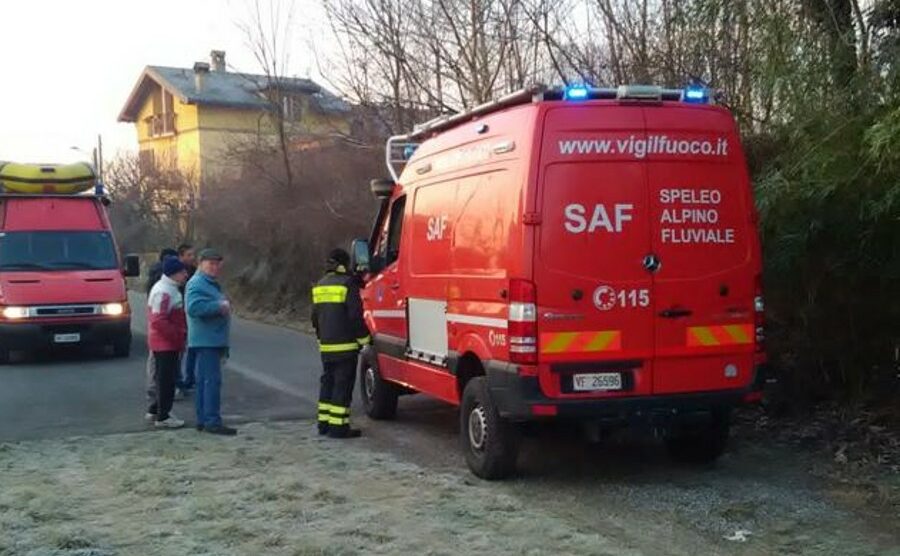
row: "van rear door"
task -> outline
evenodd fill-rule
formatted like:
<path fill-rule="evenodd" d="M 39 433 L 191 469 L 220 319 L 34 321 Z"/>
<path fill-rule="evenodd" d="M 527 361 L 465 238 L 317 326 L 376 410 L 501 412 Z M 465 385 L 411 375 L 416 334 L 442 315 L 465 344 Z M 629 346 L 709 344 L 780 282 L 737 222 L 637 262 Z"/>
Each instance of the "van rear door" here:
<path fill-rule="evenodd" d="M 649 189 L 652 236 L 651 251 L 660 266 L 653 274 L 653 300 L 655 315 L 655 354 L 653 392 L 658 394 L 726 389 L 744 386 L 751 380 L 753 369 L 755 279 L 759 271 L 758 248 L 748 176 L 733 120 L 728 112 L 720 108 L 669 103 L 644 108 L 647 129 L 646 168 Z"/>
<path fill-rule="evenodd" d="M 637 141 L 640 145 L 645 138 L 642 107 L 600 102 L 581 105 L 568 104 L 549 108 L 545 111 L 540 173 L 538 178 L 537 209 L 540 216 L 535 248 L 534 273 L 538 306 L 539 358 L 543 375 L 541 383 L 546 394 L 560 396 L 632 395 L 651 393 L 653 340 L 652 274 L 644 268 L 644 259 L 651 251 L 651 221 L 645 164 L 628 151 Z"/>

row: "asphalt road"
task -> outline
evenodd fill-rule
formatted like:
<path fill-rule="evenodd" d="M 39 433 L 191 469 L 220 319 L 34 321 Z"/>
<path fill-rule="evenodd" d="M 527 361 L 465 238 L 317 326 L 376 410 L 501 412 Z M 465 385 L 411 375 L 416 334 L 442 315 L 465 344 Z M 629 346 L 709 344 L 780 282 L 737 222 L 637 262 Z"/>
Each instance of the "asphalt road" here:
<path fill-rule="evenodd" d="M 146 430 L 143 415 L 145 409 L 144 376 L 147 353 L 142 296 L 135 296 L 132 301 L 135 312 L 133 319 L 134 341 L 130 359 L 117 359 L 96 350 L 77 350 L 38 354 L 24 359 L 14 359 L 12 364 L 0 368 L 0 441 L 4 441 Z M 314 415 L 314 399 L 319 370 L 315 343 L 312 339 L 284 329 L 236 319 L 233 354 L 225 375 L 222 405 L 223 417 L 231 423 L 262 420 L 306 418 Z M 192 424 L 194 418 L 193 405 L 190 401 L 177 401 L 173 413 Z"/>
<path fill-rule="evenodd" d="M 27 357 L 17 354 L 11 364 L 0 368 L 0 442 L 147 430 L 143 415 L 145 410 L 144 377 L 147 354 L 144 297 L 139 294 L 132 294 L 134 340 L 131 357 L 119 360 L 99 350 L 74 350 L 35 354 Z M 224 420 L 231 424 L 253 421 L 311 419 L 315 417 L 319 375 L 321 368 L 315 339 L 295 331 L 235 317 L 233 324 L 231 354 L 223 379 L 222 411 Z M 463 462 L 461 456 L 447 456 L 449 446 L 455 447 L 456 430 L 454 410 L 436 401 L 416 397 L 402 400 L 403 407 L 412 411 L 402 427 L 412 429 L 425 425 L 416 436 L 433 434 L 451 443 L 428 447 L 426 459 L 451 465 Z M 193 423 L 193 403 L 179 400 L 172 411 L 179 417 Z M 395 440 L 397 447 L 415 449 L 418 442 L 404 436 Z M 395 433 L 389 425 L 385 431 L 371 430 L 372 435 L 389 440 Z M 355 418 L 365 422 L 356 399 Z"/>
<path fill-rule="evenodd" d="M 519 479 L 496 485 L 526 504 L 538 504 L 582 527 L 617 536 L 628 545 L 648 554 L 900 554 L 900 519 L 840 492 L 808 473 L 817 464 L 814 455 L 796 453 L 791 447 L 758 444 L 737 438 L 717 465 L 702 469 L 672 465 L 655 439 L 632 436 L 595 446 L 583 442 L 569 429 L 550 429 L 524 443 Z M 101 354 L 65 353 L 42 356 L 0 367 L 0 442 L 144 430 L 144 372 L 146 355 L 142 296 L 133 298 L 135 340 L 130 359 L 114 359 Z M 233 324 L 231 357 L 224 376 L 223 416 L 231 425 L 251 421 L 292 420 L 300 427 L 313 427 L 320 364 L 314 338 L 286 329 L 236 318 Z M 356 406 L 354 420 L 365 432 L 363 446 L 392 453 L 427 470 L 455 473 L 464 481 L 472 481 L 458 447 L 456 409 L 420 396 L 403 397 L 396 422 L 369 422 Z M 178 401 L 173 412 L 193 423 L 193 407 L 190 401 Z M 743 530 L 752 541 L 744 542 L 724 539 Z"/>

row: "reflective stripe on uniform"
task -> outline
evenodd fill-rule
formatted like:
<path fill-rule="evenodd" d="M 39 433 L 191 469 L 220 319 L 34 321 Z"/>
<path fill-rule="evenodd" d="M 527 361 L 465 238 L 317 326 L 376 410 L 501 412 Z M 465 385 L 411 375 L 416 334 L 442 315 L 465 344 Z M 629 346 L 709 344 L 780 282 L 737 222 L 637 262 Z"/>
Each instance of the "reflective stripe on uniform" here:
<path fill-rule="evenodd" d="M 362 346 L 369 345 L 371 342 L 371 336 L 365 336 L 365 337 L 357 339 L 357 343 Z"/>
<path fill-rule="evenodd" d="M 328 422 L 330 418 L 333 406 L 330 404 L 322 402 L 319 402 L 318 407 L 318 420 L 321 422 Z"/>
<path fill-rule="evenodd" d="M 330 405 L 330 413 L 328 421 L 328 424 L 338 426 L 349 425 L 350 421 L 350 408 L 336 405 Z"/>
<path fill-rule="evenodd" d="M 312 289 L 313 304 L 334 303 L 344 303 L 347 298 L 348 290 L 347 286 L 339 285 L 333 285 L 329 286 L 317 286 Z"/>
<path fill-rule="evenodd" d="M 359 345 L 356 341 L 352 343 L 330 344 L 319 344 L 320 352 L 325 353 L 335 353 L 356 351 L 359 349 Z"/>

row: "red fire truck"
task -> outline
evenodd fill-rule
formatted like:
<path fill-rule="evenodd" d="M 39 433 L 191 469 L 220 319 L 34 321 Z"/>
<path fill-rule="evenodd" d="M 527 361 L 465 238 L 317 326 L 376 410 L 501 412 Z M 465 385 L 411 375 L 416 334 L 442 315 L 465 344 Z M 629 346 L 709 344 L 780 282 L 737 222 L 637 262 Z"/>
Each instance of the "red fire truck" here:
<path fill-rule="evenodd" d="M 732 407 L 759 399 L 764 361 L 760 246 L 752 194 L 738 132 L 730 112 L 712 102 L 706 89 L 670 90 L 652 86 L 625 86 L 612 89 L 534 87 L 463 113 L 427 122 L 408 135 L 390 138 L 386 149 L 392 180 L 374 180 L 371 188 L 382 204 L 370 239 L 353 242 L 354 266 L 363 273 L 366 319 L 375 340 L 360 356 L 360 387 L 367 414 L 374 419 L 394 418 L 399 394 L 420 392 L 460 406 L 461 441 L 468 464 L 476 475 L 489 479 L 503 478 L 515 470 L 521 421 L 557 419 L 608 429 L 642 422 L 663 433 L 671 456 L 681 461 L 714 461 L 725 449 Z"/>

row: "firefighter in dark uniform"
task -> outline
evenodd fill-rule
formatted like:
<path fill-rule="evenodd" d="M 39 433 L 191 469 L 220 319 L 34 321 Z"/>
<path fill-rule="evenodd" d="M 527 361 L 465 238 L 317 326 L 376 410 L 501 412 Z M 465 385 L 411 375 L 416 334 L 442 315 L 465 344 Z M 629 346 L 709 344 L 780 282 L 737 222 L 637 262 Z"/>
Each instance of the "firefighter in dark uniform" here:
<path fill-rule="evenodd" d="M 356 372 L 358 351 L 371 340 L 364 319 L 358 279 L 349 273 L 350 255 L 342 249 L 335 249 L 329 254 L 326 274 L 312 290 L 313 304 L 312 321 L 318 337 L 323 367 L 318 408 L 318 429 L 320 435 L 328 435 L 335 438 L 355 438 L 361 435 L 360 431 L 350 427 L 350 408 Z"/>

